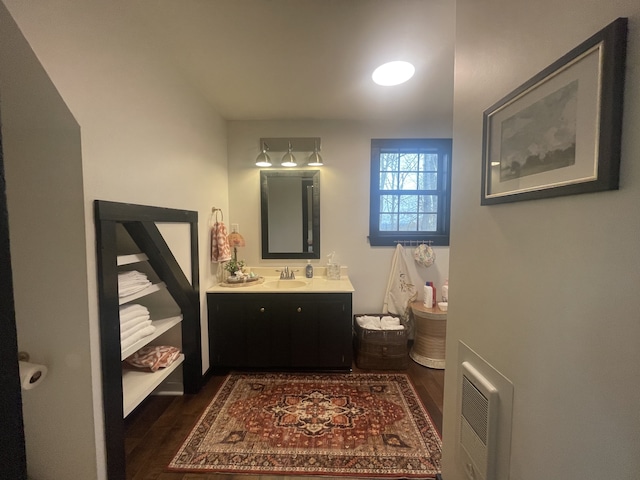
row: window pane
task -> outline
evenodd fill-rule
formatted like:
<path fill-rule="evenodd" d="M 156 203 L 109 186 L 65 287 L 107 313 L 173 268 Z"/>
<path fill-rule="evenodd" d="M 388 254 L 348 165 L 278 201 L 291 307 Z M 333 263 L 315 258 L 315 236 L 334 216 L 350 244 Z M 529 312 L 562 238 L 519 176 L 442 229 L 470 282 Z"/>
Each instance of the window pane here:
<path fill-rule="evenodd" d="M 438 171 L 438 155 L 431 153 L 424 153 L 420 155 L 420 171 Z"/>
<path fill-rule="evenodd" d="M 398 173 L 388 172 L 380 172 L 380 183 L 379 190 L 397 190 L 398 178 Z"/>
<path fill-rule="evenodd" d="M 419 184 L 418 188 L 421 190 L 437 190 L 437 173 L 419 173 Z"/>
<path fill-rule="evenodd" d="M 429 231 L 433 232 L 437 231 L 437 214 L 419 214 L 419 222 L 418 229 L 421 231 Z"/>
<path fill-rule="evenodd" d="M 397 171 L 399 163 L 398 158 L 398 153 L 380 153 L 380 172 L 387 171 Z"/>
<path fill-rule="evenodd" d="M 419 206 L 418 211 L 421 212 L 437 213 L 438 209 L 438 197 L 435 195 L 420 195 L 419 198 Z"/>
<path fill-rule="evenodd" d="M 418 184 L 417 182 L 418 174 L 414 172 L 412 173 L 404 172 L 400 172 L 400 184 L 398 189 L 403 190 L 416 190 Z"/>
<path fill-rule="evenodd" d="M 380 195 L 380 212 L 387 213 L 394 213 L 398 211 L 398 207 L 399 199 L 397 195 Z"/>
<path fill-rule="evenodd" d="M 399 214 L 399 231 L 417 231 L 418 216 L 417 214 Z"/>
<path fill-rule="evenodd" d="M 418 159 L 419 155 L 416 153 L 401 153 L 400 156 L 400 171 L 417 171 L 419 166 L 418 163 Z"/>
<path fill-rule="evenodd" d="M 399 195 L 400 200 L 399 211 L 404 212 L 414 213 L 418 212 L 418 195 Z"/>
<path fill-rule="evenodd" d="M 451 139 L 411 139 L 372 139 L 371 162 L 372 169 L 371 208 L 371 216 L 369 241 L 372 246 L 382 245 L 393 246 L 398 241 L 432 240 L 435 245 L 448 245 L 449 237 L 449 215 L 450 195 L 446 172 L 451 170 Z"/>
<path fill-rule="evenodd" d="M 379 231 L 398 231 L 398 214 L 380 214 L 380 220 Z"/>

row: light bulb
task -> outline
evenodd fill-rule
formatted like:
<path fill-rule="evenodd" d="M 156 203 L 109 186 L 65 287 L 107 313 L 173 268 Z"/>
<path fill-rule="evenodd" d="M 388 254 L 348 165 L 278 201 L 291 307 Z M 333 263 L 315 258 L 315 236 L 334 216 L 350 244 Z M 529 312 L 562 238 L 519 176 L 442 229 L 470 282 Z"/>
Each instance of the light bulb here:
<path fill-rule="evenodd" d="M 415 68 L 411 63 L 403 61 L 391 61 L 380 66 L 372 73 L 372 78 L 375 83 L 382 86 L 394 86 L 408 81 L 415 74 Z"/>

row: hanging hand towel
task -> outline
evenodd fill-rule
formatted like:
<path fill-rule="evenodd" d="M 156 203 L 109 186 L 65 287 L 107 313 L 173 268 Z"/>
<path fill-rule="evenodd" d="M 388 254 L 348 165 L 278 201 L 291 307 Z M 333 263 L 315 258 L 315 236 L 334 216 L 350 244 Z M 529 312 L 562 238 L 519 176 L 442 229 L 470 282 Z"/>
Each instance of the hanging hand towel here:
<path fill-rule="evenodd" d="M 221 262 L 225 262 L 231 259 L 231 250 L 227 238 L 227 229 L 224 223 L 216 221 L 211 230 L 211 261 L 215 263 Z"/>
<path fill-rule="evenodd" d="M 404 253 L 404 249 L 401 244 L 397 244 L 393 257 L 391 271 L 388 283 L 383 306 L 382 313 L 392 313 L 400 316 L 402 324 L 406 326 L 409 334 L 409 338 L 413 338 L 413 324 L 410 314 L 410 304 L 417 299 L 418 294 L 414 278 L 409 267 Z"/>

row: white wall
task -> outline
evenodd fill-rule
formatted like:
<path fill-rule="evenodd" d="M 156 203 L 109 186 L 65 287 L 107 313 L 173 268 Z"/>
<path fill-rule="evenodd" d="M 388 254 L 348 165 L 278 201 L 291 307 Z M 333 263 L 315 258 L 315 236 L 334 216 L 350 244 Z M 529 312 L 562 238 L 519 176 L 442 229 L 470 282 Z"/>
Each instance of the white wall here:
<path fill-rule="evenodd" d="M 3 6 L 0 4 L 0 93 L 6 173 L 15 306 L 19 349 L 30 353 L 32 362 L 45 364 L 49 370 L 44 382 L 36 389 L 22 392 L 25 439 L 28 460 L 38 458 L 28 469 L 37 478 L 46 478 L 41 474 L 46 470 L 62 478 L 70 465 L 76 463 L 75 472 L 79 478 L 93 478 L 96 470 L 91 373 L 91 355 L 89 344 L 86 244 L 84 229 L 82 170 L 79 127 Z"/>
<path fill-rule="evenodd" d="M 51 361 L 52 375 L 42 387 L 29 393 L 47 400 L 49 409 L 25 409 L 28 471 L 37 480 L 56 480 L 62 478 L 103 479 L 106 475 L 104 468 L 102 401 L 100 368 L 93 201 L 99 199 L 195 210 L 199 212 L 200 277 L 203 335 L 203 371 L 208 368 L 208 358 L 204 290 L 212 281 L 212 267 L 209 261 L 208 221 L 212 206 L 228 209 L 227 186 L 226 124 L 162 56 L 163 47 L 145 34 L 138 19 L 125 8 L 126 2 L 84 2 L 55 0 L 32 3 L 3 0 L 51 81 L 50 96 L 55 87 L 62 98 L 53 104 L 59 109 L 66 104 L 68 111 L 63 117 L 67 125 L 75 118 L 77 128 L 61 133 L 53 145 L 70 150 L 72 156 L 36 157 L 33 169 L 46 177 L 48 196 L 38 213 L 45 218 L 59 206 L 73 221 L 73 228 L 52 218 L 43 225 L 15 213 L 8 198 L 12 232 L 19 230 L 46 249 L 41 254 L 57 260 L 42 262 L 40 256 L 17 256 L 16 262 L 25 257 L 27 263 L 14 270 L 16 298 L 54 298 L 57 302 L 82 305 L 72 316 L 48 320 L 44 331 L 35 318 L 43 318 L 51 305 L 39 304 L 33 317 L 16 303 L 19 345 L 34 343 L 32 335 L 40 335 L 32 353 Z M 39 187 L 24 171 L 19 178 L 8 172 L 22 161 L 6 154 L 8 190 L 30 196 Z M 62 278 L 59 263 L 72 256 L 75 262 L 66 266 L 82 278 L 82 289 Z M 14 77 L 26 79 L 30 73 L 21 61 L 0 68 L 19 67 Z M 8 146 L 17 141 L 7 125 L 3 125 L 3 137 Z M 77 405 L 77 418 L 71 423 L 67 410 Z M 39 290 L 26 279 L 37 275 Z M 71 441 L 62 440 L 62 431 L 74 436 Z M 62 338 L 73 339 L 75 351 Z M 14 101 L 3 96 L 3 116 L 6 102 Z M 5 12 L 2 17 L 3 25 L 10 20 Z M 21 41 L 16 32 L 10 42 Z M 34 137 L 44 145 L 43 137 Z"/>
<path fill-rule="evenodd" d="M 339 263 L 348 266 L 350 278 L 354 286 L 353 313 L 372 313 L 381 311 L 394 251 L 394 247 L 371 247 L 368 242 L 369 222 L 370 156 L 372 138 L 451 137 L 451 117 L 433 119 L 429 122 L 400 124 L 372 124 L 324 121 L 279 122 L 271 121 L 235 121 L 229 123 L 229 223 L 238 223 L 248 246 L 239 249 L 239 256 L 245 259 L 250 266 L 299 266 L 301 274 L 307 261 L 261 260 L 260 197 L 260 169 L 254 165 L 259 151 L 259 138 L 264 137 L 321 137 L 324 166 L 315 168 L 320 169 L 321 223 L 321 259 L 311 261 L 315 266 L 325 266 L 328 253 L 335 252 Z M 449 249 L 445 247 L 433 247 L 436 251 L 436 263 L 427 269 L 419 266 L 419 273 L 439 286 L 447 277 L 449 266 Z M 272 153 L 272 161 L 281 154 Z"/>
<path fill-rule="evenodd" d="M 640 201 L 640 139 L 637 133 L 640 117 L 640 4 L 635 0 L 615 0 L 603 6 L 603 2 L 579 0 L 525 2 L 457 0 L 454 132 L 453 208 L 450 281 L 452 289 L 448 320 L 444 418 L 444 480 L 461 480 L 467 478 L 455 462 L 457 350 L 460 339 L 514 383 L 513 426 L 509 478 L 523 480 L 547 477 L 562 479 L 602 478 L 635 479 L 640 471 L 640 415 L 640 370 L 640 313 L 640 252 L 637 247 L 640 236 L 640 218 L 636 212 Z M 488 107 L 619 16 L 630 16 L 620 190 L 494 206 L 480 207 L 482 112 Z"/>

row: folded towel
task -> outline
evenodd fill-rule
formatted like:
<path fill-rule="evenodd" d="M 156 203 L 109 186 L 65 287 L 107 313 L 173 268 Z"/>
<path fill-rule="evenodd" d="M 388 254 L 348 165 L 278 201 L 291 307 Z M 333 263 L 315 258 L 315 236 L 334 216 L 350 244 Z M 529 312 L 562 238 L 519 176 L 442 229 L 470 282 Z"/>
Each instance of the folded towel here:
<path fill-rule="evenodd" d="M 144 314 L 140 316 L 126 322 L 120 324 L 120 328 L 121 336 L 125 332 L 130 330 L 135 327 L 143 323 L 150 321 L 150 315 L 146 314 L 145 316 Z"/>
<path fill-rule="evenodd" d="M 147 346 L 142 348 L 135 353 L 125 359 L 125 362 L 134 367 L 148 369 L 154 372 L 161 368 L 169 367 L 180 355 L 180 351 L 177 347 L 169 346 Z"/>
<path fill-rule="evenodd" d="M 218 263 L 225 262 L 231 259 L 231 251 L 227 236 L 227 228 L 223 222 L 215 222 L 211 230 L 211 262 Z"/>
<path fill-rule="evenodd" d="M 122 324 L 126 322 L 142 315 L 149 315 L 149 311 L 147 307 L 139 304 L 128 304 L 119 307 L 119 313 L 120 323 Z"/>
<path fill-rule="evenodd" d="M 128 287 L 123 289 L 119 289 L 118 296 L 119 294 L 119 298 L 121 298 L 129 296 L 139 292 L 147 288 L 152 285 L 150 281 L 147 284 L 135 286 Z"/>
<path fill-rule="evenodd" d="M 382 317 L 366 315 L 356 317 L 356 321 L 361 328 L 369 330 L 405 330 L 404 326 L 400 324 L 400 319 L 395 317 L 387 316 Z"/>
<path fill-rule="evenodd" d="M 380 320 L 382 325 L 385 326 L 395 326 L 400 325 L 400 319 L 396 317 L 387 316 L 383 316 Z"/>
<path fill-rule="evenodd" d="M 147 278 L 146 274 L 136 271 L 127 271 L 118 273 L 118 293 L 119 297 L 122 297 L 134 294 L 146 288 L 152 284 Z"/>
<path fill-rule="evenodd" d="M 121 341 L 121 349 L 123 350 L 129 347 L 141 339 L 155 332 L 156 328 L 153 324 L 138 331 L 133 335 Z"/>
<path fill-rule="evenodd" d="M 120 298 L 132 295 L 145 289 L 153 284 L 149 281 L 135 285 L 132 285 L 124 287 L 119 287 L 118 294 Z"/>
<path fill-rule="evenodd" d="M 402 325 L 386 325 L 381 327 L 382 330 L 403 330 L 406 328 Z"/>
<path fill-rule="evenodd" d="M 140 286 L 145 286 L 150 284 L 151 283 L 148 279 L 144 278 L 145 279 L 138 279 L 134 281 L 130 281 L 120 282 L 118 284 L 119 289 L 125 289 Z"/>
<path fill-rule="evenodd" d="M 152 324 L 151 320 L 145 320 L 124 331 L 121 331 L 120 335 L 121 341 L 122 341 L 133 336 L 138 332 L 144 329 Z"/>
<path fill-rule="evenodd" d="M 356 317 L 356 321 L 361 328 L 372 330 L 381 330 L 381 325 L 379 317 L 373 316 L 364 315 L 362 316 Z"/>
<path fill-rule="evenodd" d="M 126 271 L 118 273 L 118 285 L 125 286 L 134 285 L 148 281 L 147 275 L 143 273 L 133 270 L 135 271 Z"/>

